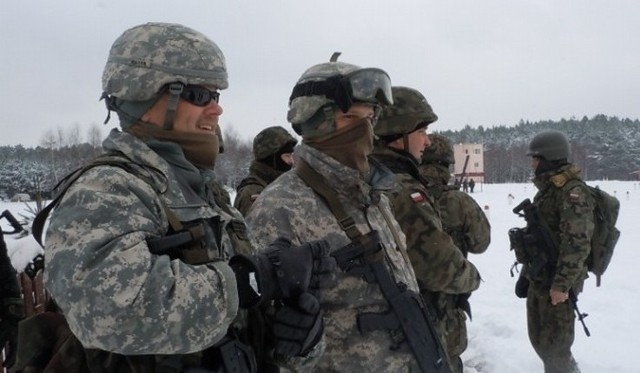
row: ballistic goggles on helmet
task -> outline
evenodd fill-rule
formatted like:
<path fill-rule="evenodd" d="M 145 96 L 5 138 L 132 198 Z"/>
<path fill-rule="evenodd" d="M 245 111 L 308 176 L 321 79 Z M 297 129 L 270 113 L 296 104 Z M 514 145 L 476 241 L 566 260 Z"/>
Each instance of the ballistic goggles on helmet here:
<path fill-rule="evenodd" d="M 335 75 L 319 81 L 310 81 L 297 84 L 294 88 L 290 97 L 289 104 L 296 98 L 307 96 L 324 96 L 334 102 L 339 107 L 342 112 L 347 112 L 354 102 L 366 102 L 373 103 L 392 104 L 393 102 L 390 78 L 386 72 L 380 69 L 374 68 L 364 68 L 345 75 Z"/>

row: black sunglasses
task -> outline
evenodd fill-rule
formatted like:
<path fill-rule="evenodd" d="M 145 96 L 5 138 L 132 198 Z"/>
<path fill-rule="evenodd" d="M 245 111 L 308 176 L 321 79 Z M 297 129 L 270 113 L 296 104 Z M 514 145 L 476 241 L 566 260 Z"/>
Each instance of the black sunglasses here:
<path fill-rule="evenodd" d="M 194 105 L 202 107 L 206 106 L 212 101 L 219 102 L 220 93 L 216 91 L 212 91 L 204 87 L 196 85 L 185 85 L 180 95 L 181 98 Z"/>

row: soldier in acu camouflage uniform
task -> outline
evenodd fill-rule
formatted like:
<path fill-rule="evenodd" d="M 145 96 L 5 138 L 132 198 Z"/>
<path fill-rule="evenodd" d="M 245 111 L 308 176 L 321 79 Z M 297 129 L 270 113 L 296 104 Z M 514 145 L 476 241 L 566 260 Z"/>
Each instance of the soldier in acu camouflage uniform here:
<path fill-rule="evenodd" d="M 579 177 L 580 169 L 567 161 L 570 154 L 570 146 L 565 134 L 555 131 L 545 131 L 535 136 L 530 143 L 527 155 L 532 156 L 532 166 L 535 172 L 534 183 L 538 190 L 533 203 L 538 209 L 540 218 L 550 230 L 558 252 L 557 262 L 543 268 L 539 273 L 533 274 L 525 264 L 523 272 L 529 281 L 527 300 L 528 331 L 530 340 L 536 352 L 543 362 L 546 373 L 567 373 L 580 372 L 571 352 L 571 347 L 574 340 L 574 313 L 571 303 L 568 299 L 570 288 L 577 294 L 582 290 L 584 280 L 587 276 L 587 267 L 585 263 L 591 249 L 590 240 L 594 230 L 593 211 L 595 202 L 586 186 Z"/>
<path fill-rule="evenodd" d="M 250 208 L 260 193 L 281 174 L 291 169 L 293 162 L 293 150 L 298 141 L 291 136 L 287 130 L 279 126 L 273 126 L 265 129 L 256 135 L 253 141 L 253 147 L 254 161 L 251 163 L 248 176 L 242 180 L 237 189 L 237 193 L 234 205 L 242 214 L 246 216 Z"/>
<path fill-rule="evenodd" d="M 443 228 L 451 237 L 454 243 L 466 257 L 468 253 L 480 254 L 485 252 L 490 243 L 490 224 L 481 207 L 467 194 L 459 190 L 458 186 L 449 185 L 450 175 L 450 165 L 455 163 L 452 143 L 445 137 L 437 134 L 428 134 L 430 145 L 425 149 L 422 155 L 422 161 L 419 167 L 420 173 L 428 182 L 428 191 L 434 199 L 440 216 Z M 447 350 L 453 362 L 460 361 L 459 357 L 466 349 L 468 341 L 464 310 L 470 313 L 470 307 L 466 295 L 458 295 L 441 293 L 438 298 L 441 308 L 439 312 L 446 316 L 443 321 L 446 326 L 446 340 Z"/>
<path fill-rule="evenodd" d="M 352 241 L 346 231 L 353 229 L 363 233 L 378 232 L 380 240 L 377 248 L 384 261 L 384 268 L 399 282 L 405 284 L 408 291 L 417 294 L 418 286 L 406 252 L 405 238 L 397 222 L 393 219 L 388 200 L 381 192 L 392 186 L 392 175 L 377 168 L 370 168 L 367 158 L 373 147 L 373 128 L 378 112 L 378 105 L 391 103 L 390 79 L 381 69 L 363 68 L 336 60 L 335 55 L 330 62 L 312 66 L 304 72 L 294 88 L 290 98 L 288 118 L 296 132 L 302 136 L 302 143 L 295 148 L 295 171 L 287 172 L 266 188 L 254 204 L 246 219 L 255 242 L 259 245 L 281 235 L 297 243 L 303 237 L 329 240 L 333 256 Z M 316 293 L 324 313 L 325 331 L 323 341 L 304 357 L 277 361 L 281 368 L 307 372 L 399 372 L 420 371 L 417 360 L 398 329 L 385 329 L 383 325 L 361 325 L 361 316 L 368 313 L 379 315 L 390 311 L 390 304 L 377 283 L 366 281 L 361 274 L 338 270 L 336 286 Z M 347 217 L 339 222 L 335 211 L 341 209 Z M 356 265 L 363 259 L 357 259 L 351 264 Z"/>
<path fill-rule="evenodd" d="M 438 119 L 422 94 L 416 90 L 404 87 L 393 87 L 393 96 L 394 104 L 384 108 L 375 130 L 378 140 L 372 157 L 393 171 L 400 187 L 387 193 L 393 206 L 393 212 L 406 236 L 408 251 L 423 296 L 435 306 L 434 310 L 438 320 L 438 328 L 445 342 L 449 342 L 448 332 L 459 326 L 459 317 L 464 317 L 456 306 L 448 306 L 449 300 L 454 298 L 447 295 L 469 293 L 479 287 L 481 277 L 474 265 L 468 261 L 443 228 L 435 203 L 427 188 L 428 184 L 419 174 L 418 163 L 425 148 L 430 143 L 426 131 L 428 125 Z M 458 355 L 453 354 L 451 361 L 453 371 L 462 372 L 462 365 Z M 461 341 L 457 341 L 455 346 L 447 346 L 447 350 L 457 352 Z"/>
<path fill-rule="evenodd" d="M 46 239 L 45 283 L 60 307 L 77 343 L 51 360 L 62 359 L 63 363 L 50 369 L 111 372 L 238 371 L 247 372 L 256 370 L 253 354 L 237 337 L 244 327 L 237 308 L 250 306 L 269 299 L 283 299 L 306 290 L 305 286 L 320 281 L 310 273 L 288 271 L 290 261 L 317 268 L 313 256 L 328 258 L 328 246 L 318 243 L 295 247 L 285 240 L 277 240 L 261 255 L 249 255 L 251 250 L 242 216 L 234 209 L 215 199 L 213 169 L 220 145 L 215 130 L 223 110 L 218 103 L 219 91 L 228 87 L 225 59 L 217 45 L 201 33 L 178 24 L 149 23 L 126 30 L 112 45 L 103 76 L 103 96 L 109 110 L 118 114 L 122 131 L 114 129 L 103 143 L 105 154 L 70 178 L 56 201 Z M 19 369 L 43 369 L 36 364 L 53 362 L 26 360 Z M 256 279 L 260 294 L 255 294 L 250 278 Z M 276 265 L 284 266 L 278 272 L 285 279 L 276 279 Z M 25 357 L 39 355 L 25 349 Z M 76 356 L 65 356 L 64 352 L 76 352 Z"/>

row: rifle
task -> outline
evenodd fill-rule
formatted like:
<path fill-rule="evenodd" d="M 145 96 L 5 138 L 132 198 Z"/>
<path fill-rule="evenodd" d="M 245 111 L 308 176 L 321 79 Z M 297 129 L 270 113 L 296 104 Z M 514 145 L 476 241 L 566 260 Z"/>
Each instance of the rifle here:
<path fill-rule="evenodd" d="M 465 161 L 462 172 L 460 175 L 460 179 L 458 180 L 457 178 L 454 182 L 454 184 L 458 186 L 462 185 L 468 164 L 470 157 L 469 153 L 468 155 L 467 153 L 465 160 Z"/>
<path fill-rule="evenodd" d="M 532 245 L 537 249 L 534 255 L 526 255 L 529 268 L 532 275 L 538 275 L 545 267 L 554 272 L 557 260 L 558 250 L 548 227 L 543 222 L 539 215 L 537 207 L 527 198 L 511 210 L 517 215 L 524 218 L 527 224 L 527 229 L 514 229 L 510 230 L 510 239 L 517 239 L 521 240 L 520 245 L 525 246 Z M 588 338 L 591 334 L 584 320 L 589 315 L 586 313 L 581 313 L 577 305 L 578 299 L 573 289 L 569 289 L 569 300 Z"/>
<path fill-rule="evenodd" d="M 409 290 L 406 284 L 396 281 L 386 267 L 378 231 L 372 231 L 347 245 L 335 251 L 331 254 L 336 260 L 339 267 L 348 274 L 359 277 L 370 283 L 377 283 L 390 306 L 390 310 L 385 313 L 365 312 L 360 314 L 357 319 L 358 327 L 362 333 L 378 330 L 386 330 L 391 332 L 395 340 L 393 349 L 398 348 L 399 344 L 406 341 L 423 373 L 451 373 L 450 367 L 447 362 L 446 353 L 423 298 L 419 294 Z"/>

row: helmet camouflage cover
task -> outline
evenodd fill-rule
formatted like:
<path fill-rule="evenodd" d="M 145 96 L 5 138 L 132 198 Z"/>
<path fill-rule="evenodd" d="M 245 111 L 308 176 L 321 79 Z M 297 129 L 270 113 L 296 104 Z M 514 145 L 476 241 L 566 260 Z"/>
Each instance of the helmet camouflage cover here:
<path fill-rule="evenodd" d="M 390 137 L 408 134 L 420 128 L 425 127 L 431 123 L 435 122 L 438 118 L 424 96 L 418 91 L 414 89 L 405 87 L 392 87 L 393 101 L 393 105 L 389 105 L 383 108 L 381 115 L 374 129 L 375 135 L 379 137 Z"/>
<path fill-rule="evenodd" d="M 297 133 L 301 134 L 300 125 L 308 121 L 322 108 L 330 104 L 346 112 L 354 102 L 363 102 L 387 104 L 392 103 L 391 86 L 390 78 L 385 71 L 375 68 L 363 68 L 347 63 L 335 61 L 340 53 L 335 53 L 330 62 L 315 65 L 306 70 L 298 80 L 290 96 L 289 107 L 287 118 Z"/>
<path fill-rule="evenodd" d="M 439 134 L 429 134 L 430 145 L 424 151 L 422 157 L 422 163 L 440 163 L 448 166 L 455 163 L 453 146 L 449 139 Z"/>
<path fill-rule="evenodd" d="M 297 140 L 284 128 L 280 126 L 272 126 L 263 130 L 257 134 L 253 141 L 253 152 L 255 159 L 263 159 L 278 152 L 280 150 L 286 145 L 290 144 L 294 145 L 297 144 Z"/>
<path fill-rule="evenodd" d="M 557 131 L 549 130 L 551 131 L 545 131 L 538 134 L 531 140 L 527 154 L 529 156 L 538 156 L 550 161 L 565 159 L 569 157 L 571 151 L 570 144 L 564 133 Z"/>
<path fill-rule="evenodd" d="M 126 30 L 112 45 L 102 77 L 102 88 L 105 93 L 126 101 L 142 101 L 152 99 L 167 84 L 177 82 L 185 84 L 212 86 L 218 89 L 228 88 L 228 79 L 225 58 L 219 47 L 202 33 L 179 24 L 159 23 L 148 23 Z"/>

